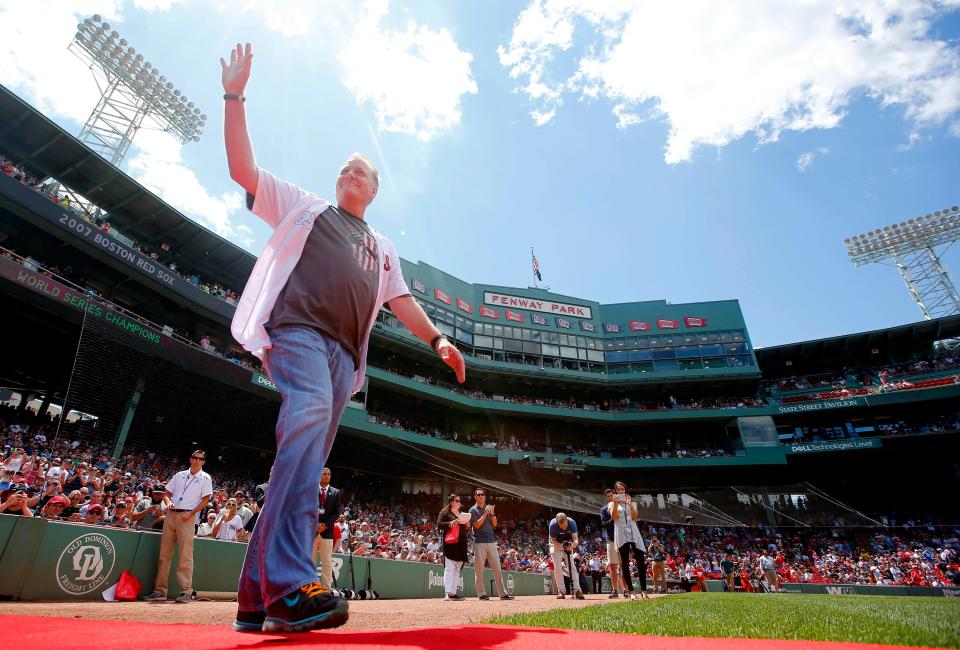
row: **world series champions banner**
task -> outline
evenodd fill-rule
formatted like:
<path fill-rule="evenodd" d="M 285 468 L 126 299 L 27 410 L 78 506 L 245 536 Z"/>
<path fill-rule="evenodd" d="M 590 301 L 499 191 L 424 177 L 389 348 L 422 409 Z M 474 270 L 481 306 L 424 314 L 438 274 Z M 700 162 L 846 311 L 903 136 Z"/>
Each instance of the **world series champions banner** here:
<path fill-rule="evenodd" d="M 4 174 L 0 174 L 0 191 L 9 198 L 28 210 L 28 215 L 23 215 L 26 220 L 33 222 L 47 231 L 82 240 L 91 246 L 119 261 L 139 274 L 150 278 L 190 300 L 229 319 L 233 317 L 235 306 L 208 293 L 179 276 L 162 264 L 135 250 L 83 219 L 72 211 L 54 203 L 48 198 L 25 186 Z"/>

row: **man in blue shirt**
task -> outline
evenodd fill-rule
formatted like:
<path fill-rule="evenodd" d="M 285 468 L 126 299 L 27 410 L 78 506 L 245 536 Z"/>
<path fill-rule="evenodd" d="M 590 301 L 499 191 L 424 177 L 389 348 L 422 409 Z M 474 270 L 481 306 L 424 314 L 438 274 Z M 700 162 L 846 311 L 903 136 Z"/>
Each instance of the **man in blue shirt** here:
<path fill-rule="evenodd" d="M 617 588 L 622 586 L 622 578 L 620 570 L 620 557 L 614 541 L 614 523 L 609 505 L 613 499 L 613 492 L 610 488 L 604 491 L 606 502 L 600 509 L 601 527 L 602 537 L 605 543 L 608 562 L 608 570 L 610 577 L 612 590 L 609 599 L 618 599 L 618 592 L 622 590 Z"/>
<path fill-rule="evenodd" d="M 549 533 L 551 558 L 554 566 L 553 570 L 554 580 L 557 587 L 558 599 L 565 599 L 564 592 L 563 563 L 566 559 L 569 568 L 574 590 L 574 598 L 583 600 L 584 597 L 576 577 L 576 570 L 573 566 L 571 554 L 578 548 L 578 532 L 576 522 L 561 511 L 550 521 L 548 529 Z"/>
<path fill-rule="evenodd" d="M 494 505 L 485 504 L 485 491 L 478 487 L 475 491 L 475 503 L 469 510 L 474 541 L 473 547 L 474 551 L 475 583 L 476 592 L 480 600 L 490 600 L 484 586 L 484 569 L 488 562 L 492 570 L 500 600 L 513 600 L 512 596 L 507 593 L 504 585 L 494 530 L 497 524 Z"/>

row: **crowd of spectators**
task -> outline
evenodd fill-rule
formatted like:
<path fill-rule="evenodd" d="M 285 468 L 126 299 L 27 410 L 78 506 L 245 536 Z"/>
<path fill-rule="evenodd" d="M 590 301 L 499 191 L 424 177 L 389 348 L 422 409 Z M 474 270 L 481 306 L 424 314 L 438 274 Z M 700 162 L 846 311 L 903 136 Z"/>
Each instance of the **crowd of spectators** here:
<path fill-rule="evenodd" d="M 96 298 L 113 310 L 121 314 L 130 320 L 136 321 L 160 333 L 164 332 L 163 327 L 141 316 L 103 298 L 96 289 L 84 285 L 82 278 L 78 277 L 68 264 L 62 268 L 37 259 L 17 250 L 0 246 L 0 257 L 8 258 L 45 277 L 68 284 L 89 297 Z M 227 360 L 252 371 L 260 372 L 262 367 L 258 359 L 247 353 L 237 345 L 231 345 L 223 352 L 218 351 L 211 343 L 209 336 L 204 335 L 198 341 L 182 330 L 174 329 L 172 336 L 181 342 Z"/>
<path fill-rule="evenodd" d="M 48 198 L 62 207 L 68 209 L 89 224 L 105 233 L 111 233 L 112 227 L 107 216 L 100 210 L 89 210 L 76 201 L 72 201 L 69 194 L 65 192 L 59 183 L 51 179 L 44 181 L 26 173 L 22 165 L 6 158 L 0 153 L 0 169 L 4 173 Z M 195 273 L 179 269 L 174 256 L 174 252 L 169 243 L 161 243 L 157 248 L 135 241 L 131 244 L 133 249 L 164 266 L 176 275 L 205 292 L 236 306 L 240 294 L 218 282 L 206 280 Z"/>
<path fill-rule="evenodd" d="M 957 552 L 960 547 L 958 529 L 921 522 L 884 521 L 885 528 L 822 527 L 818 528 L 716 527 L 649 524 L 642 528 L 645 538 L 657 534 L 667 550 L 666 568 L 670 581 L 718 576 L 724 552 L 733 552 L 746 573 L 758 572 L 760 554 L 765 548 L 776 560 L 778 578 L 784 582 L 932 585 L 958 585 Z M 34 413 L 0 408 L 0 436 L 3 448 L 0 481 L 0 513 L 60 520 L 91 526 L 107 526 L 160 532 L 166 507 L 160 488 L 186 462 L 147 450 L 130 449 L 115 459 L 105 446 L 64 436 L 54 440 L 55 422 L 38 418 Z M 435 522 L 442 498 L 438 495 L 377 492 L 363 483 L 342 485 L 344 511 L 337 523 L 336 552 L 425 563 L 443 563 Z M 498 543 L 503 569 L 550 575 L 553 567 L 547 550 L 546 527 L 553 512 L 536 503 L 503 494 L 495 499 L 498 515 Z M 212 504 L 201 515 L 198 536 L 237 542 L 247 542 L 258 508 L 254 494 L 256 479 L 218 473 Z M 578 514 L 581 532 L 577 566 L 585 573 L 607 568 L 597 515 Z M 661 516 L 655 499 L 639 500 L 641 518 Z"/>
<path fill-rule="evenodd" d="M 591 445 L 560 440 L 554 441 L 548 446 L 543 440 L 533 440 L 510 434 L 501 438 L 492 433 L 479 430 L 464 433 L 454 430 L 447 432 L 412 414 L 401 415 L 368 409 L 367 420 L 374 424 L 470 446 L 507 451 L 529 452 L 531 463 L 546 463 L 545 457 L 533 454 L 558 454 L 565 457 L 560 462 L 564 464 L 580 464 L 579 457 L 601 457 L 635 459 L 676 458 L 705 458 L 731 456 L 734 452 L 716 445 L 710 446 L 703 443 L 687 443 L 668 437 L 652 440 L 647 436 L 633 441 L 622 438 L 618 439 L 615 447 L 605 447 L 600 440 Z"/>
<path fill-rule="evenodd" d="M 120 457 L 114 457 L 109 446 L 64 435 L 56 436 L 58 419 L 42 418 L 29 409 L 19 410 L 4 404 L 0 409 L 0 513 L 87 524 L 155 531 L 160 531 L 168 504 L 163 497 L 163 486 L 175 472 L 184 468 L 186 461 L 148 450 L 128 447 Z M 218 517 L 232 497 L 252 513 L 256 505 L 253 496 L 253 480 L 238 475 L 222 474 L 217 477 L 218 486 L 207 512 L 202 513 L 201 521 L 206 521 L 209 512 Z"/>
<path fill-rule="evenodd" d="M 761 388 L 761 394 L 768 393 L 775 399 L 780 399 L 783 393 L 819 391 L 830 398 L 844 397 L 865 389 L 865 393 L 874 393 L 913 389 L 918 379 L 927 375 L 948 373 L 954 370 L 960 370 L 960 355 L 948 349 L 942 349 L 933 354 L 930 358 L 911 361 L 893 365 L 884 365 L 854 369 L 846 368 L 840 371 L 785 378 L 766 383 Z"/>
<path fill-rule="evenodd" d="M 960 412 L 927 416 L 916 419 L 902 419 L 878 422 L 868 427 L 861 425 L 856 434 L 857 437 L 869 437 L 878 436 L 882 437 L 947 433 L 960 431 Z M 781 443 L 792 444 L 851 439 L 851 433 L 844 424 L 839 422 L 833 425 L 822 425 L 795 427 L 791 434 L 780 434 Z"/>

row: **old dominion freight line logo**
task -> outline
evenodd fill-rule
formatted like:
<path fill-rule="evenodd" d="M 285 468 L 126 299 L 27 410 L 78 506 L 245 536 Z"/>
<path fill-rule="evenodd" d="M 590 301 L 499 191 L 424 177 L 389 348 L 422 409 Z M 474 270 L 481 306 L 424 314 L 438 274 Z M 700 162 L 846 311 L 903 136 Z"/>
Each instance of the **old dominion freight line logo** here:
<path fill-rule="evenodd" d="M 101 587 L 111 574 L 116 558 L 114 543 L 105 535 L 93 533 L 78 537 L 68 544 L 59 557 L 56 569 L 56 580 L 61 589 L 68 594 L 77 596 L 90 593 Z"/>

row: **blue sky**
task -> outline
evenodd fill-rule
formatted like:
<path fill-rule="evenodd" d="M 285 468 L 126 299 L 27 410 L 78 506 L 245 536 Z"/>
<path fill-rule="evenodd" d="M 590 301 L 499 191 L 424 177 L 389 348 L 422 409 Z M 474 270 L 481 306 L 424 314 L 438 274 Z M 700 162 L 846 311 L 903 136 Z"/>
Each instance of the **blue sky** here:
<path fill-rule="evenodd" d="M 534 245 L 547 285 L 558 292 L 608 303 L 662 298 L 674 303 L 738 298 L 757 347 L 892 326 L 922 318 L 894 268 L 880 265 L 854 268 L 843 249 L 845 237 L 960 203 L 956 188 L 960 162 L 960 19 L 957 4 L 914 1 L 724 4 L 724 15 L 712 15 L 712 3 L 673 9 L 618 0 L 607 3 L 549 0 L 514 3 L 418 2 L 199 2 L 168 0 L 50 2 L 42 11 L 4 0 L 0 4 L 0 81 L 76 134 L 97 100 L 93 78 L 66 49 L 78 20 L 98 12 L 210 116 L 202 140 L 182 147 L 157 131 L 141 131 L 123 167 L 191 217 L 257 253 L 268 229 L 241 207 L 239 192 L 226 175 L 219 59 L 239 40 L 254 42 L 255 57 L 246 106 L 258 164 L 319 194 L 332 195 L 336 171 L 351 151 L 366 152 L 382 170 L 381 192 L 366 217 L 397 244 L 402 257 L 427 262 L 467 281 L 512 286 L 531 284 L 529 249 Z M 944 259 L 960 272 L 960 255 L 951 250 Z"/>

